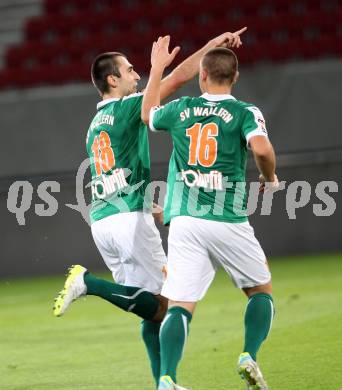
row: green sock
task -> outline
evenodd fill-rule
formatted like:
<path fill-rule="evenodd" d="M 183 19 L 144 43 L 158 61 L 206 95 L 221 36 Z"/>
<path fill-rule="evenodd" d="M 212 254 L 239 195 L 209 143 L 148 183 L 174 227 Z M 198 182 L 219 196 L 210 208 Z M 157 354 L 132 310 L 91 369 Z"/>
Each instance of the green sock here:
<path fill-rule="evenodd" d="M 243 351 L 248 352 L 255 361 L 257 353 L 262 343 L 266 338 L 271 328 L 274 311 L 273 300 L 271 295 L 264 293 L 257 293 L 249 298 L 245 315 L 245 343 Z"/>
<path fill-rule="evenodd" d="M 141 324 L 141 332 L 148 354 L 154 379 L 158 388 L 158 383 L 160 375 L 160 351 L 159 332 L 161 323 L 157 323 L 146 320 L 143 320 Z"/>
<path fill-rule="evenodd" d="M 161 365 L 160 376 L 169 375 L 176 384 L 176 372 L 178 364 L 182 357 L 189 329 L 189 324 L 192 318 L 192 314 L 182 307 L 176 307 L 176 306 L 169 309 L 162 323 L 160 330 Z"/>
<path fill-rule="evenodd" d="M 87 287 L 87 295 L 94 295 L 102 298 L 108 301 L 127 312 L 131 312 L 144 319 L 151 320 L 158 311 L 159 303 L 158 299 L 151 293 L 141 288 L 125 286 L 97 278 L 88 272 L 84 276 L 84 281 Z"/>

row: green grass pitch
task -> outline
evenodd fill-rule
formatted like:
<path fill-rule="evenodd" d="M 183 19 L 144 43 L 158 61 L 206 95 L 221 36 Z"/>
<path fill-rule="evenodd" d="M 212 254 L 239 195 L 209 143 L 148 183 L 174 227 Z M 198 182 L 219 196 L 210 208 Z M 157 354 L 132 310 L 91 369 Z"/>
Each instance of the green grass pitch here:
<path fill-rule="evenodd" d="M 128 314 L 95 297 L 89 297 L 74 303 L 63 318 L 54 318 L 52 314 L 52 304 L 55 294 L 62 286 L 64 277 L 56 277 L 0 281 L 0 388 L 7 390 L 74 389 L 149 390 L 154 389 L 144 348 L 139 333 L 140 320 L 132 314 Z M 271 334 L 259 354 L 259 362 L 271 390 L 342 390 L 342 254 L 328 255 L 270 259 L 273 276 L 276 316 Z M 223 272 L 219 272 L 205 299 L 200 303 L 191 325 L 190 335 L 178 376 L 180 384 L 192 390 L 243 390 L 245 386 L 235 372 L 236 361 L 242 345 L 243 330 L 242 323 L 246 299 L 232 284 Z"/>

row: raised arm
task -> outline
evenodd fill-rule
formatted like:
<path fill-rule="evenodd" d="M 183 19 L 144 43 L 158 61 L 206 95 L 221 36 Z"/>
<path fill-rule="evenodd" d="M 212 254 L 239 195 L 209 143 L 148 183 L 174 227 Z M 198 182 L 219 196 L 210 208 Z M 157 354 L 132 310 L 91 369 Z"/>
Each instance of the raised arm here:
<path fill-rule="evenodd" d="M 162 100 L 169 96 L 173 93 L 188 81 L 192 79 L 198 73 L 200 60 L 206 52 L 213 48 L 222 46 L 232 48 L 239 48 L 242 44 L 240 35 L 247 30 L 247 26 L 241 29 L 232 33 L 230 32 L 226 32 L 212 39 L 204 46 L 186 59 L 180 64 L 166 77 L 162 80 L 160 90 L 160 98 Z M 175 48 L 177 54 L 179 50 L 179 47 Z"/>
<path fill-rule="evenodd" d="M 159 37 L 158 41 L 153 43 L 151 55 L 151 70 L 148 84 L 145 90 L 141 116 L 142 120 L 147 124 L 149 119 L 149 115 L 150 109 L 154 106 L 160 105 L 160 101 L 173 93 L 198 73 L 200 60 L 204 54 L 212 48 L 221 46 L 226 47 L 239 48 L 242 44 L 240 36 L 247 28 L 247 26 L 233 33 L 226 32 L 211 40 L 202 48 L 186 59 L 179 65 L 165 78 L 161 80 L 164 70 L 173 60 L 180 49 L 179 47 L 174 48 L 170 54 L 169 51 L 170 36 Z M 148 90 L 148 97 L 145 96 Z"/>
<path fill-rule="evenodd" d="M 148 124 L 149 120 L 149 114 L 152 107 L 160 105 L 161 97 L 161 80 L 163 73 L 165 69 L 173 60 L 179 49 L 175 48 L 170 54 L 169 49 L 170 36 L 166 36 L 164 37 L 160 37 L 157 42 L 153 43 L 151 54 L 151 65 L 150 76 L 145 90 L 142 104 L 141 117 L 144 123 Z"/>

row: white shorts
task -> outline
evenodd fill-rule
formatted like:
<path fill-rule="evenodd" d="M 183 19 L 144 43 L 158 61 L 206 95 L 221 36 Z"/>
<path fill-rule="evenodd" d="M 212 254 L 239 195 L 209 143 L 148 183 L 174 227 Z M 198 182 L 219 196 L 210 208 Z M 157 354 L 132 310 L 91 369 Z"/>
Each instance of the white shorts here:
<path fill-rule="evenodd" d="M 129 286 L 144 288 L 154 294 L 159 294 L 164 280 L 164 276 L 163 271 L 166 264 L 166 256 L 161 243 L 160 233 L 156 227 L 153 216 L 139 211 L 134 212 L 122 213 L 109 216 L 93 223 L 91 227 L 92 233 L 95 243 L 107 266 L 112 273 L 114 279 L 117 283 Z"/>
<path fill-rule="evenodd" d="M 162 295 L 174 301 L 195 302 L 203 298 L 214 278 L 217 269 L 221 265 L 230 276 L 236 286 L 240 288 L 246 288 L 266 284 L 272 279 L 268 268 L 265 255 L 258 241 L 254 235 L 254 231 L 249 222 L 239 223 L 227 223 L 208 220 L 185 216 L 179 216 L 171 220 L 168 242 L 168 268 L 167 277 L 162 290 Z"/>

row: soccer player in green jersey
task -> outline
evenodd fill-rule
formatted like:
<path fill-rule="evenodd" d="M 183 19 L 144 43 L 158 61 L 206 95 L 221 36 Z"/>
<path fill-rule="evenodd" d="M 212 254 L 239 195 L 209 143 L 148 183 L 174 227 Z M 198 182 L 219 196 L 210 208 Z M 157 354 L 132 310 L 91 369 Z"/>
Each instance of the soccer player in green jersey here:
<path fill-rule="evenodd" d="M 91 185 L 92 201 L 90 214 L 92 234 L 96 245 L 106 264 L 112 273 L 115 283 L 97 278 L 80 265 L 72 266 L 70 270 L 63 289 L 55 300 L 54 311 L 55 316 L 61 316 L 73 301 L 83 295 L 94 295 L 102 298 L 124 310 L 142 317 L 142 336 L 148 351 L 153 374 L 157 384 L 160 374 L 160 352 L 159 335 L 160 323 L 167 309 L 167 300 L 160 295 L 163 281 L 163 272 L 166 262 L 166 257 L 161 244 L 160 235 L 156 227 L 151 213 L 152 201 L 148 195 L 148 186 L 150 182 L 150 161 L 146 126 L 141 120 L 141 108 L 143 93 L 137 93 L 137 85 L 140 78 L 125 55 L 117 52 L 110 52 L 99 55 L 93 62 L 91 73 L 93 83 L 103 100 L 97 106 L 97 112 L 89 128 L 86 141 L 88 154 L 90 158 L 92 181 Z M 211 40 L 201 49 L 177 66 L 161 83 L 160 92 L 163 100 L 198 73 L 200 57 L 212 48 L 227 45 L 238 48 L 241 44 L 240 35 L 245 29 L 232 33 L 225 33 Z M 170 61 L 174 58 L 180 48 L 176 46 L 170 57 Z"/>
<path fill-rule="evenodd" d="M 238 77 L 238 62 L 235 54 L 227 48 L 214 48 L 204 55 L 200 63 L 199 84 L 203 95 L 197 98 L 183 97 L 160 107 L 160 79 L 172 56 L 168 54 L 169 37 L 163 37 L 153 44 L 151 59 L 152 67 L 142 106 L 142 118 L 154 131 L 165 130 L 172 136 L 173 150 L 169 165 L 168 184 L 164 210 L 164 219 L 166 224 L 170 223 L 168 243 L 168 274 L 161 293 L 169 299 L 169 308 L 160 328 L 161 362 L 159 390 L 173 390 L 181 388 L 176 383 L 176 370 L 184 349 L 191 321 L 197 302 L 203 298 L 211 283 L 218 267 L 222 266 L 236 285 L 244 291 L 248 298 L 245 316 L 245 344 L 238 361 L 238 372 L 246 382 L 248 389 L 267 389 L 267 385 L 256 362 L 257 352 L 270 331 L 274 313 L 271 278 L 265 255 L 247 219 L 245 192 L 240 184 L 245 182 L 247 147 L 251 148 L 262 177 L 261 191 L 269 191 L 279 186 L 275 171 L 275 154 L 268 138 L 263 116 L 259 109 L 253 105 L 237 100 L 231 95 L 232 88 Z"/>

